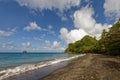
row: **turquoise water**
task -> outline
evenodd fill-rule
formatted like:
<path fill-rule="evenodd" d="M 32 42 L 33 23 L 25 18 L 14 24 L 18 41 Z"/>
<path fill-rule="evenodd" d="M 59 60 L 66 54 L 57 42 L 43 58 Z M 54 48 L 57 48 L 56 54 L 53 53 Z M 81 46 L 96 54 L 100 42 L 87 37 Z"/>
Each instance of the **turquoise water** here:
<path fill-rule="evenodd" d="M 41 62 L 52 60 L 57 59 L 70 57 L 72 55 L 70 55 L 63 53 L 51 53 L 53 52 L 49 53 L 45 52 L 47 53 L 0 53 L 0 70 L 1 70 L 11 67 L 19 66 L 23 64 L 29 64 Z"/>
<path fill-rule="evenodd" d="M 71 54 L 59 53 L 0 53 L 0 80 L 37 80 L 43 77 L 44 77 L 52 72 L 69 64 L 70 59 L 71 60 L 85 55 L 86 54 L 75 55 Z"/>

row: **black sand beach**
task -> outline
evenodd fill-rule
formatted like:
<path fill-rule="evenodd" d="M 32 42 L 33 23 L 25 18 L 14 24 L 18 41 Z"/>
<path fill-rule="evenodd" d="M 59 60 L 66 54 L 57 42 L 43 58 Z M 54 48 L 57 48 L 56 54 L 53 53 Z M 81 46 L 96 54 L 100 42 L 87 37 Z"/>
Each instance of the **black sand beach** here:
<path fill-rule="evenodd" d="M 115 56 L 111 56 L 99 54 L 87 54 L 87 55 L 71 61 L 69 65 L 61 69 L 57 70 L 56 71 L 41 79 L 38 80 L 120 80 L 120 57 L 116 56 L 115 58 Z"/>

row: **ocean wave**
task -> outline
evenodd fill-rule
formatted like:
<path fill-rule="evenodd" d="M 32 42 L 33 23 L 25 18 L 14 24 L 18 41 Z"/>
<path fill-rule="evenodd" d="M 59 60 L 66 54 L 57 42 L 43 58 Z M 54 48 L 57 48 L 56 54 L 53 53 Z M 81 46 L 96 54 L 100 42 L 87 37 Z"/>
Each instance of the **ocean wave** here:
<path fill-rule="evenodd" d="M 45 62 L 43 62 L 35 64 L 26 64 L 19 66 L 17 66 L 17 67 L 4 70 L 0 71 L 0 80 L 2 80 L 8 78 L 12 76 L 18 75 L 22 73 L 26 73 L 25 72 L 34 70 L 39 69 L 43 67 L 55 64 L 62 62 L 71 60 L 77 58 L 81 56 L 84 56 L 86 54 L 80 54 L 82 55 L 71 56 L 73 57 L 65 58 L 57 59 Z"/>

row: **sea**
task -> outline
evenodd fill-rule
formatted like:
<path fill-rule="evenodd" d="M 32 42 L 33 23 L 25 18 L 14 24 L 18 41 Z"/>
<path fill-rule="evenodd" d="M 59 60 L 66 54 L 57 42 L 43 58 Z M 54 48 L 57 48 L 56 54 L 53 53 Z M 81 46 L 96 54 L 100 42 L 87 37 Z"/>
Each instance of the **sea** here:
<path fill-rule="evenodd" d="M 14 52 L 9 52 L 11 53 L 6 52 L 8 53 L 3 52 L 5 53 L 0 53 L 0 70 L 1 70 L 12 67 L 19 66 L 24 64 L 28 64 L 37 63 L 49 61 L 58 59 L 67 58 L 73 56 L 75 55 L 63 53 L 61 52 L 62 53 L 58 52 L 42 52 L 38 53 L 34 52 L 28 53 Z"/>
<path fill-rule="evenodd" d="M 84 56 L 84 54 L 80 55 L 73 54 L 69 54 L 61 52 L 42 52 L 38 53 L 34 52 L 27 53 L 15 52 L 4 53 L 6 52 L 2 53 L 0 53 L 0 80 L 26 80 L 26 78 L 30 80 L 36 80 L 45 76 L 46 75 L 47 75 L 53 71 L 60 68 L 65 66 L 67 65 L 69 60 L 76 58 L 80 56 Z M 25 73 L 28 72 L 30 73 Z"/>

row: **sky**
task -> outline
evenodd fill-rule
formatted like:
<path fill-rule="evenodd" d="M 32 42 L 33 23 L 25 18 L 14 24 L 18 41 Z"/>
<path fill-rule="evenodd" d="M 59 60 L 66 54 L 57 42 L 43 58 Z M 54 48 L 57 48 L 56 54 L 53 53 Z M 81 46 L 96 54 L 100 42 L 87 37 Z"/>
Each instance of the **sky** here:
<path fill-rule="evenodd" d="M 26 50 L 30 52 L 59 52 L 64 51 L 67 47 L 69 43 L 73 43 L 78 40 L 82 39 L 85 35 L 89 35 L 95 37 L 99 40 L 103 29 L 104 29 L 108 30 L 117 20 L 120 16 L 120 9 L 119 4 L 120 6 L 120 0 L 0 0 L 0 52 L 21 52 L 24 50 Z"/>

